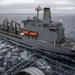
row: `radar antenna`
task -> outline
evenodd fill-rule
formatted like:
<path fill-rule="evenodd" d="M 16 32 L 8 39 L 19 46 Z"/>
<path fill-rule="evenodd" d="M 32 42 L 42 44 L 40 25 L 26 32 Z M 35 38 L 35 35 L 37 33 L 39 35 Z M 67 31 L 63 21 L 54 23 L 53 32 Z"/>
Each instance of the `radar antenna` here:
<path fill-rule="evenodd" d="M 37 19 L 39 19 L 39 12 L 42 11 L 41 6 L 40 8 L 40 4 L 35 10 L 37 11 Z"/>

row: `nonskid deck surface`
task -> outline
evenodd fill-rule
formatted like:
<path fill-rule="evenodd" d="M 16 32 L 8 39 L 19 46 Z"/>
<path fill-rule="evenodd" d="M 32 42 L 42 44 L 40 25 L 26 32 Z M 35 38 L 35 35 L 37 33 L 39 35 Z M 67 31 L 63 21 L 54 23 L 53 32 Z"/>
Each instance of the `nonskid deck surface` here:
<path fill-rule="evenodd" d="M 3 39 L 4 38 L 0 38 L 0 65 L 1 63 L 0 68 L 0 72 L 2 72 L 2 74 L 7 75 L 14 75 L 19 71 L 24 68 L 34 66 L 32 67 L 36 67 L 42 70 L 46 75 L 51 75 L 49 74 L 54 75 L 62 75 L 60 74 L 65 75 L 73 75 L 75 72 L 74 73 L 75 69 L 66 65 L 60 63 L 49 58 L 45 55 L 39 54 L 39 53 L 34 51 L 31 49 L 26 48 L 20 44 L 14 41 L 9 40 L 5 38 Z M 9 42 L 7 41 L 11 41 L 11 43 Z"/>

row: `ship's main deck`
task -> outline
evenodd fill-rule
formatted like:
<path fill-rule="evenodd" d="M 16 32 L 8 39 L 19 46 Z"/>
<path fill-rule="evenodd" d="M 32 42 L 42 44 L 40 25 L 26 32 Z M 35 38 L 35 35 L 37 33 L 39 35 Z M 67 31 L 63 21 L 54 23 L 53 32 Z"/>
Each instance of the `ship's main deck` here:
<path fill-rule="evenodd" d="M 66 39 L 61 40 L 61 41 L 56 44 L 57 47 L 62 47 L 70 50 L 74 52 L 75 50 L 75 41 L 71 40 L 66 38 Z"/>
<path fill-rule="evenodd" d="M 67 48 L 73 51 L 75 51 L 75 42 L 70 40 L 67 40 L 62 46 L 62 47 Z"/>

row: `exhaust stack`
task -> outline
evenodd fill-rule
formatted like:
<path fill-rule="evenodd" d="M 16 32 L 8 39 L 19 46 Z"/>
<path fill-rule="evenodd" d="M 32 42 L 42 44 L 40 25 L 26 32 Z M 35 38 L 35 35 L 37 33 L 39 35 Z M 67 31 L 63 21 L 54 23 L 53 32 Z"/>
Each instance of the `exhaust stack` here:
<path fill-rule="evenodd" d="M 49 24 L 52 20 L 51 19 L 51 15 L 50 8 L 44 8 L 43 15 L 43 24 Z"/>

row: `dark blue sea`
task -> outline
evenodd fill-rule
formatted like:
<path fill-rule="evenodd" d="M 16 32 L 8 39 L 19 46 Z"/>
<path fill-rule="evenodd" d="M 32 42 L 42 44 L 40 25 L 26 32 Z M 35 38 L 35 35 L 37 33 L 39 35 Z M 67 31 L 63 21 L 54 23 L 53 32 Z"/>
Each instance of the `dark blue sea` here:
<path fill-rule="evenodd" d="M 56 22 L 59 22 L 57 21 L 62 20 L 63 25 L 65 28 L 65 36 L 71 39 L 75 40 L 75 15 L 64 15 L 52 14 L 52 20 Z M 0 17 L 0 24 L 2 24 L 2 21 L 7 18 L 10 20 L 13 20 L 19 23 L 21 23 L 22 20 L 26 20 L 27 17 L 28 19 L 29 15 L 31 19 L 33 16 L 36 16 L 36 14 L 1 14 Z M 56 60 L 58 61 L 71 66 L 74 67 L 75 67 L 75 63 L 73 60 L 73 62 L 62 59 L 61 60 L 59 59 Z M 41 20 L 42 19 L 42 15 L 40 15 Z M 0 42 L 0 46 L 3 46 L 1 44 Z M 15 44 L 14 47 L 16 48 Z M 73 59 L 75 59 L 74 56 Z M 1 39 L 0 41 L 1 43 Z M 4 42 L 3 44 L 5 44 Z M 9 42 L 8 44 L 10 44 Z"/>

